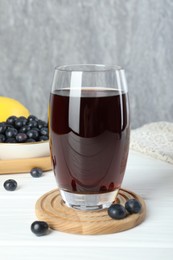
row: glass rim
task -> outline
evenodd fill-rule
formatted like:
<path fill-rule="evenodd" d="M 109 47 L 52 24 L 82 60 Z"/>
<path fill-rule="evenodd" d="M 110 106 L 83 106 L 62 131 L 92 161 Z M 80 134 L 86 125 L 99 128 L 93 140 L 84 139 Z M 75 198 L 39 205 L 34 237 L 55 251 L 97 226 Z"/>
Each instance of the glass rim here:
<path fill-rule="evenodd" d="M 70 64 L 68 65 L 64 65 L 55 67 L 55 71 L 68 72 L 98 72 L 115 71 L 124 71 L 124 70 L 121 66 L 117 65 L 113 65 L 99 64 Z"/>

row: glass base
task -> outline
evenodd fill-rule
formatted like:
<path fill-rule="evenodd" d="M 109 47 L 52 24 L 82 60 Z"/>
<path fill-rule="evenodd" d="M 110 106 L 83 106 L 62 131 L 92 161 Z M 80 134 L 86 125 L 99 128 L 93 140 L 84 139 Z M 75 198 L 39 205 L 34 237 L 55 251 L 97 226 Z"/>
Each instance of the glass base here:
<path fill-rule="evenodd" d="M 60 194 L 61 194 L 63 200 L 67 206 L 75 209 L 82 210 L 100 210 L 109 207 L 115 199 L 118 193 L 119 189 L 117 189 L 111 192 L 96 194 L 81 194 L 73 193 L 62 190 L 60 190 Z"/>

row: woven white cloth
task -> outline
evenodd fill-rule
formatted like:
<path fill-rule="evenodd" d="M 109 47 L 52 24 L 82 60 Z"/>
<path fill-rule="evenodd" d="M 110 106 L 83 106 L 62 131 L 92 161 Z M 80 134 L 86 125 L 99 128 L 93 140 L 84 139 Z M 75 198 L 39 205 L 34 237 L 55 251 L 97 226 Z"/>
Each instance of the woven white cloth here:
<path fill-rule="evenodd" d="M 131 149 L 145 154 L 153 157 L 173 164 L 173 123 L 165 122 L 155 122 L 157 123 L 153 123 L 147 124 L 137 129 L 131 131 L 130 148 Z"/>

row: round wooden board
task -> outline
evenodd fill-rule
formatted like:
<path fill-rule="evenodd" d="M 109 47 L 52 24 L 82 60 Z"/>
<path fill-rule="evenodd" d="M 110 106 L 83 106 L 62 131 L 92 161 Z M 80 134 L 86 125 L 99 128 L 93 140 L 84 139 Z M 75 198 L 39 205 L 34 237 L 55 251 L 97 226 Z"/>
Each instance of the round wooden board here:
<path fill-rule="evenodd" d="M 82 211 L 67 207 L 63 201 L 60 194 L 57 189 L 49 192 L 45 194 L 37 201 L 35 206 L 36 214 L 39 220 L 46 221 L 52 229 L 64 232 L 70 233 L 90 235 L 103 234 L 109 234 L 119 232 L 130 229 L 138 225 L 145 219 L 146 213 L 146 208 L 144 200 L 138 195 L 130 191 L 124 189 L 120 189 L 117 197 L 116 202 L 124 205 L 128 199 L 133 198 L 139 200 L 142 205 L 142 209 L 140 213 L 136 214 L 132 214 L 121 220 L 115 220 L 109 217 L 107 213 L 107 209 L 95 211 Z"/>

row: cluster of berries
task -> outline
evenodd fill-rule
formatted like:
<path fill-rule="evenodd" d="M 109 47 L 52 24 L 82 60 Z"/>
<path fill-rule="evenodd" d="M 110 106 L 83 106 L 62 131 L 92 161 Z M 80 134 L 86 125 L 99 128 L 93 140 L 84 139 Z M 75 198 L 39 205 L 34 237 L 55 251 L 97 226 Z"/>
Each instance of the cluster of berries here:
<path fill-rule="evenodd" d="M 130 214 L 135 214 L 140 212 L 142 208 L 142 206 L 140 202 L 136 199 L 130 199 L 126 201 L 125 206 L 122 205 L 117 203 L 118 204 L 112 204 L 108 209 L 108 214 L 111 218 L 116 219 L 122 219 L 126 217 Z"/>
<path fill-rule="evenodd" d="M 21 116 L 22 117 L 11 116 L 4 122 L 0 122 L 0 143 L 19 143 L 32 142 L 45 141 L 49 139 L 48 126 L 47 122 L 44 121 L 39 119 L 35 116 L 31 114 L 28 118 Z"/>

